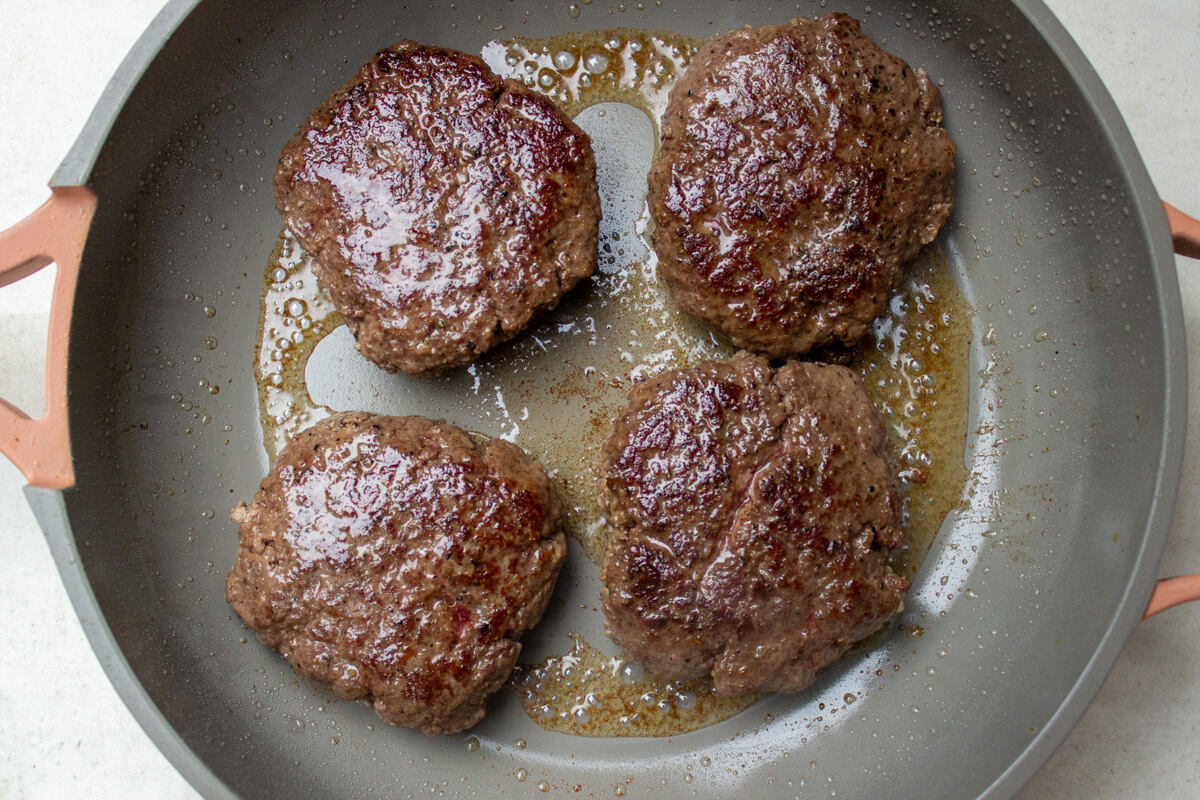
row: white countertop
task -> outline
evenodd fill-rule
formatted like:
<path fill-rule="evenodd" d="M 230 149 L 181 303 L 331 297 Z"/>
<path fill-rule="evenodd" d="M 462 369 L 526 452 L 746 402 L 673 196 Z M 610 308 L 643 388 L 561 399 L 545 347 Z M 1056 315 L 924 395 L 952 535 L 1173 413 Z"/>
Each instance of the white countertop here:
<path fill-rule="evenodd" d="M 23 478 L 6 460 L 0 461 L 0 610 L 10 622 L 0 632 L 0 798 L 56 799 L 70 797 L 172 800 L 198 797 L 150 742 L 114 692 L 93 656 L 63 589 L 47 547 L 22 494 Z M 1178 608 L 1139 625 L 1096 700 L 1066 742 L 1020 795 L 1022 799 L 1083 796 L 1092 800 L 1200 797 L 1200 606 Z M 45 184 L 74 139 L 113 71 L 162 4 L 161 0 L 0 2 L 4 31 L 0 67 L 0 230 L 15 222 L 47 198 Z M 1200 216 L 1200 80 L 1200 7 L 1195 0 L 1166 0 L 1152 5 L 1113 0 L 1047 0 L 1090 59 L 1121 109 L 1161 196 Z M 44 340 L 51 282 L 47 271 L 0 293 L 0 394 L 28 409 L 40 408 Z M 1181 493 L 1161 574 L 1200 571 L 1200 402 L 1193 402 Z M 1179 258 L 1184 309 L 1188 327 L 1191 396 L 1200 397 L 1200 263 Z"/>

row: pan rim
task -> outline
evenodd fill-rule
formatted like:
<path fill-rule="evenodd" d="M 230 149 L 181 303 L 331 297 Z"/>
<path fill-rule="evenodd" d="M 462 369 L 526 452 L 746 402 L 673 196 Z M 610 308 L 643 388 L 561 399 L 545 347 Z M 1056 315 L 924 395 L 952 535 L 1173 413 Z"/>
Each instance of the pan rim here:
<path fill-rule="evenodd" d="M 1159 309 L 1164 351 L 1163 433 L 1152 502 L 1129 578 L 1122 590 L 1116 611 L 1086 666 L 1044 727 L 1002 773 L 980 794 L 981 799 L 1011 797 L 1049 759 L 1090 705 L 1142 615 L 1157 576 L 1175 506 L 1181 474 L 1187 407 L 1186 343 L 1181 300 L 1171 241 L 1159 197 L 1117 106 L 1083 52 L 1042 0 L 1010 0 L 1010 4 L 1033 25 L 1072 79 L 1096 118 L 1130 188 L 1136 218 L 1146 238 Z M 217 798 L 239 797 L 188 745 L 168 721 L 130 667 L 99 606 L 82 566 L 60 491 L 29 489 L 26 494 L 48 539 L 62 579 L 96 656 L 123 702 L 159 750 L 202 796 Z M 136 42 L 108 84 L 80 134 L 50 181 L 51 186 L 86 185 L 101 149 L 132 91 L 171 36 L 202 0 L 171 0 Z"/>
<path fill-rule="evenodd" d="M 1146 236 L 1159 306 L 1164 353 L 1163 437 L 1150 510 L 1130 576 L 1122 591 L 1117 611 L 1088 662 L 1047 723 L 1005 771 L 979 796 L 980 800 L 1012 797 L 1055 752 L 1089 707 L 1144 612 L 1158 574 L 1174 512 L 1181 475 L 1187 416 L 1187 357 L 1182 305 L 1173 247 L 1161 201 L 1128 128 L 1110 93 L 1076 42 L 1042 0 L 1011 0 L 1052 49 L 1101 125 L 1100 135 L 1107 141 L 1130 186 L 1136 215 Z"/>

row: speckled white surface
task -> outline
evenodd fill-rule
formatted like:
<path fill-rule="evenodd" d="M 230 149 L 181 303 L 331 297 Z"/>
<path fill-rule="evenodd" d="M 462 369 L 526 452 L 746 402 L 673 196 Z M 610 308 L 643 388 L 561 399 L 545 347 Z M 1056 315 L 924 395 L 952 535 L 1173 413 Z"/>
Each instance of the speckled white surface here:
<path fill-rule="evenodd" d="M 0 631 L 0 798 L 54 799 L 70 797 L 172 800 L 197 796 L 148 740 L 107 682 L 70 607 L 47 547 L 21 493 L 22 477 L 8 462 L 0 459 L 0 611 L 7 622 Z M 1021 794 L 1022 800 L 1050 797 L 1102 799 L 1200 797 L 1200 607 L 1183 607 L 1141 624 L 1082 722 Z M 4 35 L 0 63 L 0 228 L 9 226 L 46 199 L 45 183 L 74 139 L 112 72 L 162 4 L 161 0 L 102 2 L 0 0 L 0 22 Z M 1194 0 L 1164 0 L 1153 5 L 1107 0 L 1050 0 L 1049 4 L 1094 64 L 1122 111 L 1161 195 L 1200 216 L 1200 83 L 1195 78 L 1200 59 L 1200 5 Z M 41 375 L 50 275 L 40 274 L 0 293 L 0 394 L 32 412 L 42 405 Z M 1200 571 L 1200 402 L 1192 402 L 1182 489 L 1162 574 Z M 1200 395 L 1200 263 L 1178 259 L 1188 336 L 1191 397 Z"/>

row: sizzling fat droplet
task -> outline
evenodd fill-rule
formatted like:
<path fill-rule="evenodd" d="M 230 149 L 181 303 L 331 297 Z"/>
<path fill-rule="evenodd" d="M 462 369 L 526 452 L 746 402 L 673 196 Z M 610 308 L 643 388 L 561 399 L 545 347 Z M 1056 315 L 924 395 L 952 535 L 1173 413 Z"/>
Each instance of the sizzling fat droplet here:
<path fill-rule="evenodd" d="M 589 53 L 584 60 L 584 68 L 590 73 L 595 74 L 599 74 L 604 72 L 608 69 L 609 63 L 608 57 L 602 53 Z"/>

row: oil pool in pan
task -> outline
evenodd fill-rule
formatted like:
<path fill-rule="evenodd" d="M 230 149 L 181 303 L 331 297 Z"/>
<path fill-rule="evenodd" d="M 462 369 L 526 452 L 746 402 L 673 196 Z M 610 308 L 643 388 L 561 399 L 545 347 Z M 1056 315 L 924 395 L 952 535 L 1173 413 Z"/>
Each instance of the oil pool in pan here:
<path fill-rule="evenodd" d="M 601 229 L 597 272 L 523 334 L 471 364 L 430 379 L 393 377 L 397 387 L 413 381 L 446 397 L 476 399 L 484 422 L 540 459 L 553 478 L 567 508 L 566 529 L 596 565 L 603 553 L 604 531 L 595 503 L 594 458 L 633 381 L 665 369 L 732 354 L 734 350 L 676 308 L 656 274 L 656 260 L 646 235 L 649 219 L 643 198 L 636 224 L 613 225 L 614 211 L 636 217 L 638 208 L 615 200 L 600 154 L 604 142 L 597 140 L 600 191 L 606 217 Z M 967 476 L 963 463 L 968 391 L 969 310 L 937 245 L 925 249 L 852 362 L 882 415 L 905 490 L 906 547 L 892 558 L 898 572 L 914 575 L 946 515 L 962 503 Z M 543 727 L 571 734 L 593 736 L 667 736 L 715 724 L 751 706 L 760 695 L 727 698 L 713 695 L 709 678 L 669 683 L 618 657 L 607 656 L 575 634 L 571 651 L 516 670 L 510 682 L 528 716 Z M 490 41 L 482 55 L 494 71 L 547 94 L 574 116 L 594 105 L 617 101 L 643 110 L 657 128 L 670 89 L 702 41 L 669 33 L 619 29 L 536 40 Z M 312 273 L 310 259 L 286 230 L 281 234 L 266 269 L 255 361 L 264 445 L 272 461 L 291 435 L 335 411 L 313 400 L 304 370 L 319 344 L 342 326 L 342 319 Z"/>

